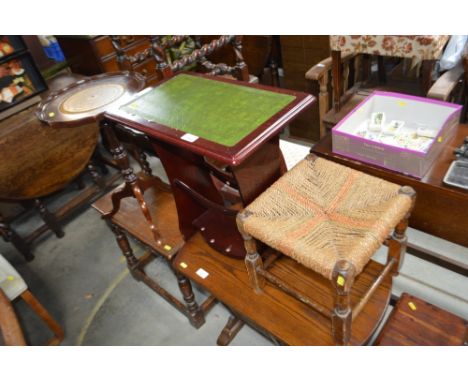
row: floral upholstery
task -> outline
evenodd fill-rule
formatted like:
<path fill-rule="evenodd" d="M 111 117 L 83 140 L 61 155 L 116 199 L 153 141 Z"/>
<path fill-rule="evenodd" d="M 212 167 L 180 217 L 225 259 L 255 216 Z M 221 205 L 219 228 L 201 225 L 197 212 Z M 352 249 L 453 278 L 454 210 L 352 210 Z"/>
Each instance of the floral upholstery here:
<path fill-rule="evenodd" d="M 363 53 L 375 55 L 410 58 L 418 62 L 424 60 L 435 60 L 441 57 L 443 49 L 449 38 L 449 35 L 330 35 L 330 44 L 331 50 L 355 53 Z"/>

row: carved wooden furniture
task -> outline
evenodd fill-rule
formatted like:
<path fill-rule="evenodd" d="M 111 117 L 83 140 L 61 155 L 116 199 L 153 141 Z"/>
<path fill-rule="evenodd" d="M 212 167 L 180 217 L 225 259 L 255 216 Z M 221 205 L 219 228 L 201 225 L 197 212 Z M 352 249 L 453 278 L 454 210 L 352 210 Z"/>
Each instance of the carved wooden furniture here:
<path fill-rule="evenodd" d="M 100 156 L 96 148 L 99 136 L 99 127 L 95 121 L 95 115 L 101 109 L 94 109 L 90 112 L 77 109 L 84 106 L 88 107 L 96 95 L 91 92 L 74 94 L 74 98 L 64 100 L 62 95 L 70 89 L 77 89 L 86 85 L 90 81 L 72 76 L 66 75 L 54 79 L 50 86 L 51 90 L 62 89 L 57 92 L 51 92 L 39 106 L 39 116 L 54 127 L 45 126 L 36 118 L 36 106 L 0 122 L 0 138 L 3 143 L 0 153 L 0 200 L 4 202 L 21 203 L 25 208 L 35 207 L 45 223 L 23 239 L 11 228 L 11 219 L 0 215 L 0 233 L 5 241 L 10 241 L 28 260 L 32 260 L 31 242 L 50 229 L 59 237 L 63 237 L 64 233 L 59 222 L 69 216 L 104 189 L 113 184 L 120 175 L 116 174 L 104 180 L 95 166 L 100 166 L 102 172 L 108 171 L 100 160 Z M 77 181 L 80 187 L 80 177 L 85 169 L 90 172 L 95 184 L 86 188 L 78 195 L 70 200 L 53 213 L 49 210 L 42 199 L 61 190 L 73 181 Z M 107 88 L 109 97 L 115 96 L 115 88 Z M 143 82 L 133 90 L 141 90 Z M 74 127 L 62 127 L 65 125 Z"/>
<path fill-rule="evenodd" d="M 64 130 L 47 128 L 38 121 L 35 115 L 35 106 L 0 122 L 0 138 L 2 142 L 2 148 L 0 152 L 0 201 L 5 202 L 21 203 L 26 208 L 33 207 L 38 211 L 45 223 L 23 240 L 12 230 L 9 219 L 0 216 L 0 233 L 6 241 L 10 241 L 28 260 L 33 260 L 30 243 L 50 228 L 59 238 L 64 235 L 59 222 L 83 204 L 100 189 L 98 185 L 89 187 L 53 213 L 48 210 L 42 198 L 62 189 L 78 177 L 87 167 L 96 147 L 99 130 L 97 124 L 87 124 L 72 130 Z M 100 174 L 95 172 L 98 179 Z"/>
<path fill-rule="evenodd" d="M 401 256 L 405 253 L 406 241 L 405 231 L 416 193 L 409 187 L 402 187 L 345 167 L 310 154 L 238 214 L 238 226 L 244 240 L 247 253 L 245 262 L 252 288 L 261 294 L 266 282 L 270 283 L 301 302 L 321 316 L 327 324 L 322 324 L 320 330 L 330 329 L 336 345 L 346 345 L 351 343 L 353 323 L 360 314 L 365 314 L 365 308 L 370 298 L 381 286 L 383 280 L 397 274 L 401 263 Z M 306 295 L 300 286 L 302 279 L 290 284 L 276 271 L 274 260 L 262 259 L 257 250 L 256 239 L 279 252 L 273 256 L 285 255 L 297 262 L 296 268 L 302 266 L 323 277 L 314 287 L 320 291 L 328 280 L 331 284 L 328 291 L 334 302 L 331 310 L 327 299 L 319 300 L 316 293 Z M 354 286 L 354 281 L 362 272 L 367 273 L 366 267 L 374 253 L 385 241 L 388 247 L 387 263 L 382 268 L 367 290 L 357 292 L 358 300 L 351 303 L 351 291 Z M 316 277 L 306 281 L 312 283 L 317 282 Z M 263 261 L 268 262 L 268 266 L 263 266 Z"/>
<path fill-rule="evenodd" d="M 162 256 L 170 263 L 177 251 L 183 244 L 183 239 L 178 229 L 178 224 L 174 201 L 169 187 L 159 179 L 151 176 L 151 169 L 143 156 L 143 169 L 145 173 L 138 177 L 132 172 L 126 152 L 107 123 L 101 121 L 101 127 L 108 146 L 126 182 L 96 202 L 94 206 L 108 221 L 127 262 L 128 267 L 135 278 L 144 282 L 151 288 L 175 306 L 178 310 L 187 315 L 191 323 L 198 328 L 204 323 L 204 312 L 213 306 L 214 298 L 209 298 L 201 308 L 197 305 L 189 282 L 182 275 L 176 275 L 187 306 L 172 295 L 144 272 L 143 268 L 155 257 Z M 72 126 L 100 119 L 104 111 L 129 102 L 137 92 L 143 88 L 144 80 L 138 73 L 123 72 L 94 76 L 76 83 L 52 95 L 38 107 L 38 117 L 50 125 L 65 129 L 73 129 Z M 132 235 L 146 245 L 149 251 L 141 260 L 135 258 L 125 233 Z M 131 195 L 137 199 L 124 198 Z M 143 196 L 146 190 L 146 200 Z"/>
<path fill-rule="evenodd" d="M 313 102 L 313 97 L 306 94 L 251 84 L 244 84 L 224 78 L 190 73 L 181 73 L 166 79 L 150 90 L 145 91 L 132 102 L 106 114 L 107 127 L 122 125 L 143 132 L 148 136 L 149 142 L 161 161 L 169 178 L 176 205 L 180 230 L 185 240 L 199 231 L 208 243 L 226 255 L 241 258 L 245 253 L 235 223 L 236 208 L 226 207 L 232 203 L 247 203 L 282 174 L 286 168 L 279 147 L 279 134 L 286 124 Z M 117 213 L 120 199 L 134 194 L 138 200 L 142 185 L 136 177 L 127 177 L 127 185 L 113 196 L 113 207 L 108 216 Z M 231 340 L 234 333 L 241 325 L 238 320 L 233 319 L 228 322 L 227 334 L 219 342 L 226 344 Z M 220 185 L 230 184 L 236 191 L 237 197 L 229 201 L 220 190 Z M 221 170 L 209 162 L 213 160 L 228 166 L 227 171 Z M 124 175 L 129 173 L 128 163 L 121 162 Z M 115 150 L 115 159 L 121 151 Z M 156 241 L 159 236 L 153 232 Z"/>
<path fill-rule="evenodd" d="M 96 35 L 92 36 L 56 36 L 70 68 L 72 72 L 84 75 L 89 76 L 110 72 L 115 72 L 120 70 L 115 49 L 109 36 L 105 35 Z M 125 51 L 132 55 L 143 51 L 149 47 L 150 43 L 147 37 L 142 35 L 128 35 L 120 37 L 120 44 Z M 146 77 L 148 83 L 157 82 L 158 78 L 155 72 L 155 61 L 151 58 L 135 66 L 135 71 Z"/>
<path fill-rule="evenodd" d="M 185 238 L 189 238 L 198 230 L 217 249 L 230 256 L 243 257 L 245 253 L 235 225 L 235 211 L 225 207 L 222 196 L 213 182 L 211 174 L 229 183 L 238 190 L 242 203 L 249 203 L 284 172 L 285 167 L 278 143 L 278 135 L 288 122 L 314 101 L 312 96 L 296 92 L 250 84 L 245 84 L 222 78 L 190 73 L 181 73 L 167 79 L 126 105 L 105 114 L 109 123 L 127 126 L 147 134 L 155 151 L 163 164 L 170 181 L 177 207 L 180 229 Z M 229 166 L 229 172 L 221 171 L 207 163 L 205 157 Z"/>
<path fill-rule="evenodd" d="M 468 345 L 468 321 L 407 293 L 403 293 L 398 301 L 380 334 L 374 345 L 387 346 L 451 346 Z"/>
<path fill-rule="evenodd" d="M 111 36 L 112 42 L 116 50 L 118 66 L 122 70 L 133 70 L 136 65 L 150 58 L 156 60 L 155 69 L 159 79 L 166 78 L 173 75 L 173 73 L 184 69 L 195 67 L 197 71 L 202 71 L 214 75 L 223 75 L 228 74 L 240 80 L 249 81 L 249 75 L 247 66 L 244 61 L 242 54 L 242 36 L 227 35 L 216 38 L 207 43 L 203 44 L 200 36 L 177 35 L 173 36 L 149 36 L 150 46 L 145 50 L 132 55 L 125 52 L 120 43 L 121 36 Z M 216 64 L 210 61 L 208 57 L 215 52 L 228 45 L 231 45 L 235 54 L 235 66 L 230 66 L 223 63 Z M 183 49 L 180 47 L 193 43 L 193 49 L 188 49 L 188 52 L 180 52 L 180 56 L 175 58 L 170 55 L 172 49 Z"/>
<path fill-rule="evenodd" d="M 121 71 L 121 64 L 119 65 L 117 52 L 112 43 L 111 37 L 106 35 L 99 36 L 56 36 L 72 71 L 89 76 L 109 72 Z M 244 56 L 248 65 L 253 67 L 251 73 L 258 77 L 263 69 L 266 57 L 265 52 L 269 50 L 270 36 L 243 36 Z M 150 47 L 150 41 L 149 36 L 139 35 L 127 35 L 123 36 L 116 36 L 118 43 L 125 56 L 134 56 L 140 54 Z M 147 84 L 153 85 L 159 81 L 160 77 L 156 70 L 156 62 L 151 56 L 133 65 L 131 69 L 146 77 Z M 213 62 L 235 63 L 235 59 L 232 55 L 232 50 L 226 47 L 213 55 Z M 203 44 L 209 39 L 214 36 L 201 36 Z"/>
<path fill-rule="evenodd" d="M 424 177 L 420 180 L 396 172 L 341 156 L 332 152 L 331 136 L 327 135 L 311 149 L 313 153 L 324 158 L 400 185 L 408 185 L 416 190 L 418 197 L 409 223 L 411 227 L 463 246 L 468 247 L 468 226 L 462 222 L 466 221 L 466 211 L 468 211 L 468 192 L 462 189 L 445 185 L 443 179 L 450 165 L 455 158 L 453 153 L 460 145 L 468 134 L 468 125 L 460 124 L 451 139 L 446 141 L 442 152 Z M 468 275 L 467 266 L 426 249 L 421 248 L 409 242 L 408 252 L 462 274 Z"/>
<path fill-rule="evenodd" d="M 64 335 L 62 328 L 29 290 L 25 282 L 12 266 L 8 263 L 4 257 L 0 255 L 0 289 L 9 300 L 13 302 L 15 300 L 21 298 L 43 321 L 54 334 L 53 338 L 48 341 L 48 345 L 58 345 L 62 342 Z M 18 328 L 14 328 L 14 336 L 20 339 L 18 333 Z M 2 297 L 0 297 L 0 304 L 3 305 L 2 301 Z"/>
<path fill-rule="evenodd" d="M 250 77 L 257 78 L 265 85 L 279 86 L 279 77 L 278 68 L 281 63 L 281 54 L 279 44 L 279 36 L 275 35 L 244 35 L 242 38 L 242 55 L 249 69 Z M 210 60 L 214 63 L 224 63 L 231 66 L 235 65 L 236 60 L 236 56 L 234 51 L 230 45 L 228 45 L 210 55 Z M 205 35 L 200 37 L 201 43 L 208 43 L 214 38 L 220 37 L 219 36 Z"/>
<path fill-rule="evenodd" d="M 157 257 L 161 257 L 168 262 L 169 266 L 173 269 L 173 258 L 184 244 L 184 240 L 180 232 L 174 198 L 169 186 L 158 178 L 147 174 L 139 174 L 138 186 L 135 184 L 133 189 L 136 194 L 137 199 L 125 197 L 118 201 L 119 205 L 118 210 L 112 213 L 113 205 L 113 196 L 117 195 L 124 185 L 120 186 L 94 203 L 93 207 L 106 219 L 126 260 L 128 268 L 135 279 L 143 282 L 186 316 L 194 327 L 198 328 L 205 323 L 205 314 L 209 311 L 216 301 L 213 297 L 209 297 L 199 306 L 194 297 L 190 281 L 178 272 L 174 271 L 184 302 L 182 302 L 159 284 L 156 279 L 150 277 L 144 270 L 145 266 Z M 143 244 L 147 250 L 144 256 L 136 258 L 127 238 L 127 234 Z M 127 181 L 131 182 L 131 177 L 136 182 L 136 176 L 132 173 L 126 173 Z M 114 141 L 117 146 L 125 157 L 124 148 Z M 137 187 L 147 190 L 143 195 Z"/>
<path fill-rule="evenodd" d="M 461 102 L 462 87 L 460 81 L 462 74 L 459 67 L 450 71 L 437 80 L 432 86 L 430 77 L 435 59 L 439 57 L 447 40 L 445 36 L 335 36 L 330 36 L 330 42 L 333 55 L 323 60 L 308 70 L 305 77 L 310 83 L 310 87 L 319 87 L 319 95 L 320 137 L 322 137 L 360 102 L 365 98 L 376 85 L 370 83 L 370 77 L 371 55 L 378 54 L 379 80 L 377 88 L 383 90 L 395 90 L 405 93 L 424 96 L 448 101 Z M 407 58 L 422 62 L 423 85 L 416 83 L 407 77 L 403 79 L 395 78 L 387 82 L 383 60 L 384 56 Z M 340 37 L 352 42 L 347 45 L 340 46 L 341 42 Z M 428 43 L 416 50 L 416 44 Z M 414 51 L 410 48 L 414 46 Z"/>
<path fill-rule="evenodd" d="M 329 323 L 301 302 L 271 285 L 267 283 L 262 294 L 257 294 L 250 284 L 243 260 L 223 256 L 207 244 L 199 232 L 186 242 L 174 261 L 178 271 L 211 293 L 237 316 L 276 342 L 289 345 L 334 345 Z M 285 282 L 295 285 L 309 295 L 315 294 L 316 298 L 325 302 L 325 306 L 332 309 L 333 305 L 330 282 L 317 274 L 303 267 L 297 267 L 296 262 L 283 255 L 275 261 L 272 272 L 284 278 Z M 369 341 L 388 303 L 391 287 L 389 278 L 385 278 L 367 304 L 363 313 L 359 315 L 354 323 L 355 329 L 352 334 L 351 344 L 364 344 Z M 366 271 L 357 278 L 351 296 L 352 303 L 356 303 L 361 298 L 359 294 L 368 289 L 383 267 L 377 263 L 371 261 Z M 219 340 L 229 342 L 225 340 L 234 334 L 237 321 L 231 321 L 231 326 L 226 327 Z M 262 255 L 271 259 L 276 253 L 268 248 Z M 268 261 L 263 264 L 268 268 Z"/>
<path fill-rule="evenodd" d="M 143 77 L 136 73 L 122 72 L 117 73 L 105 74 L 84 78 L 70 84 L 51 94 L 38 105 L 37 110 L 37 116 L 41 121 L 46 123 L 51 126 L 56 127 L 68 128 L 80 125 L 84 123 L 99 121 L 104 112 L 115 105 L 126 103 L 145 86 Z"/>
<path fill-rule="evenodd" d="M 154 61 L 154 69 L 157 81 L 153 81 L 152 84 L 166 78 L 170 77 L 176 72 L 189 69 L 207 73 L 211 75 L 221 75 L 249 82 L 258 82 L 258 78 L 250 76 L 242 55 L 242 36 L 231 35 L 212 38 L 206 43 L 200 36 L 176 35 L 174 36 L 148 36 L 150 44 L 146 49 L 133 54 L 122 46 L 123 36 L 111 36 L 112 43 L 117 53 L 117 62 L 120 70 L 136 70 L 139 64 L 150 59 Z M 117 126 L 115 131 L 121 141 L 126 143 L 127 148 L 143 168 L 145 162 L 139 159 L 144 155 L 140 148 L 152 151 L 145 135 L 128 127 L 122 126 Z M 234 56 L 234 65 L 229 65 L 222 63 L 214 63 L 208 59 L 214 54 L 230 46 Z"/>

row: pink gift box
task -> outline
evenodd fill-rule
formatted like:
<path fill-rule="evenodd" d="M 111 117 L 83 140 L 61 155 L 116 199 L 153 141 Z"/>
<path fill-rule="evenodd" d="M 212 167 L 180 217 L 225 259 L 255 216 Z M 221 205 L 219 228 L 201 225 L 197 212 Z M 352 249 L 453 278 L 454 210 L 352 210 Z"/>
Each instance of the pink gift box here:
<path fill-rule="evenodd" d="M 455 130 L 454 128 L 459 122 L 462 106 L 432 99 L 382 91 L 375 91 L 356 107 L 332 129 L 332 146 L 333 152 L 344 156 L 399 172 L 419 178 L 423 177 L 439 154 L 445 141 L 451 138 Z M 393 120 L 405 121 L 405 125 L 401 129 L 406 132 L 416 131 L 417 127 L 424 127 L 436 131 L 436 136 L 426 151 L 400 147 L 390 144 L 378 142 L 356 135 L 355 131 L 367 124 L 374 112 L 383 112 L 387 123 Z"/>

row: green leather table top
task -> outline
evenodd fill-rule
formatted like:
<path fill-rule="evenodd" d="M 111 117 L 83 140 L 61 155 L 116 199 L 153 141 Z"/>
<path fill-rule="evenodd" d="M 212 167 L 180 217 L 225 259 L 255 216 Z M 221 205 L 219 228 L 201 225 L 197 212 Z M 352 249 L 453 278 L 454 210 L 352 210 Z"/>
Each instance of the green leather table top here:
<path fill-rule="evenodd" d="M 143 119 L 183 131 L 225 146 L 233 146 L 294 100 L 294 96 L 267 91 L 250 87 L 223 82 L 185 74 L 180 74 L 149 91 L 130 103 L 120 107 L 120 109 Z"/>

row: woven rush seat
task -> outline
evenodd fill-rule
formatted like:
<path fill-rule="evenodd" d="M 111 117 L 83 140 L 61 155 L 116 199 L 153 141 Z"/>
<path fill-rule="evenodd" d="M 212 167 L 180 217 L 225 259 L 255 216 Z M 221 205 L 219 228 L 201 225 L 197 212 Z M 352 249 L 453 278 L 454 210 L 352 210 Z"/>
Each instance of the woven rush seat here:
<path fill-rule="evenodd" d="M 402 187 L 327 160 L 309 155 L 278 180 L 245 209 L 244 214 L 243 228 L 246 233 L 331 280 L 334 267 L 339 260 L 347 260 L 355 267 L 356 275 L 361 272 L 371 257 L 382 244 L 394 228 L 411 211 L 412 199 L 407 194 L 399 192 Z"/>

